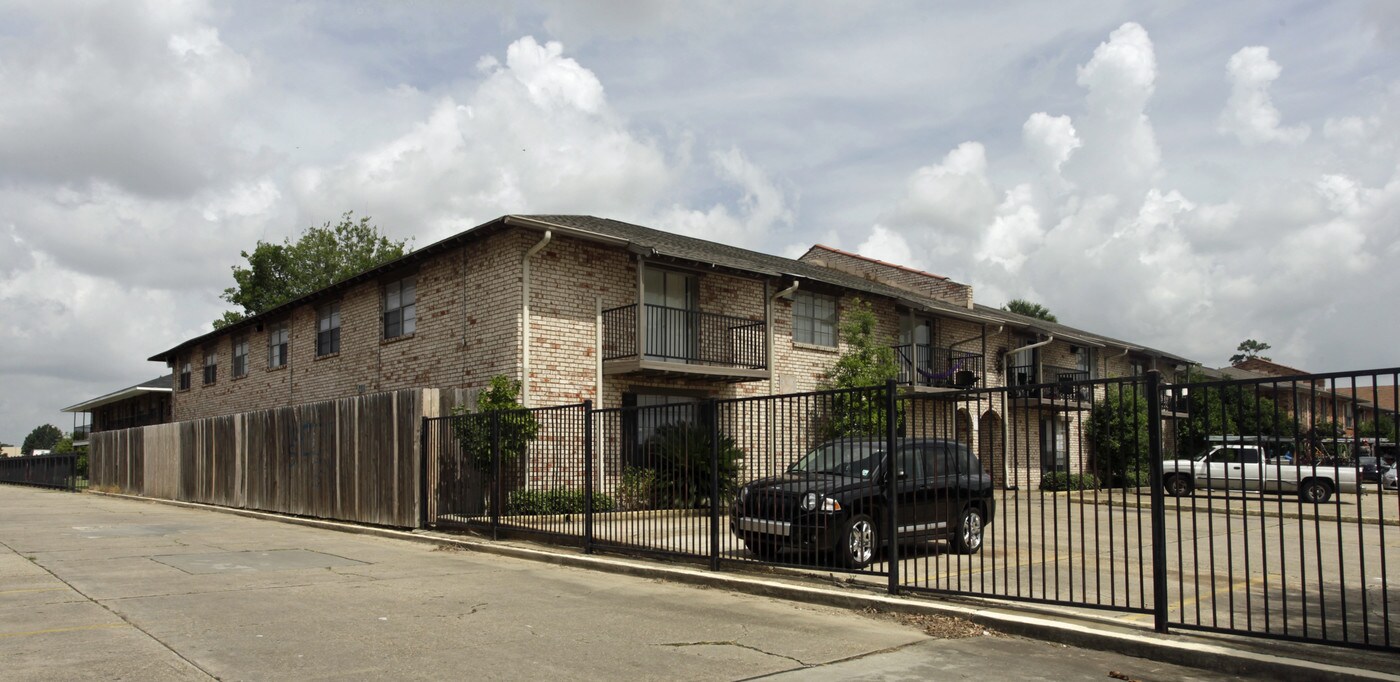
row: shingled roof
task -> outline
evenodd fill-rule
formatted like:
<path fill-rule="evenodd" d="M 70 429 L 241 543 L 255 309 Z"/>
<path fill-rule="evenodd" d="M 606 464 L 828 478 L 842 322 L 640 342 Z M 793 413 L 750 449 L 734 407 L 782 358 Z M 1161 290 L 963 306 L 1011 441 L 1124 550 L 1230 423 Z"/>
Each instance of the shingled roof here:
<path fill-rule="evenodd" d="M 915 309 L 958 319 L 1043 332 L 1094 346 L 1111 346 L 1132 349 L 1178 362 L 1193 363 L 1185 358 L 1137 344 L 980 305 L 968 308 L 955 305 L 848 273 L 800 261 L 615 220 L 585 215 L 507 215 L 477 226 L 325 288 L 244 320 L 236 325 L 191 339 L 149 359 L 153 361 L 165 361 L 174 357 L 183 348 L 199 344 L 238 327 L 251 325 L 266 319 L 280 317 L 295 307 L 311 303 L 394 269 L 458 247 L 471 240 L 509 226 L 556 231 L 563 235 L 615 244 L 650 257 L 664 257 L 742 272 L 779 278 L 804 280 L 889 298 Z"/>

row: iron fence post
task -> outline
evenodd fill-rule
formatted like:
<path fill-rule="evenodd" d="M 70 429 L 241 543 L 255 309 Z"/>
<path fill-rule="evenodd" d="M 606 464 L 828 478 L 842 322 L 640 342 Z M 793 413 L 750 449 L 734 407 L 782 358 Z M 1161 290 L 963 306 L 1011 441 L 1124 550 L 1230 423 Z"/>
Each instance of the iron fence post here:
<path fill-rule="evenodd" d="M 493 410 L 491 414 L 491 426 L 492 470 L 491 522 L 492 536 L 493 540 L 499 540 L 499 525 L 500 519 L 502 486 L 501 455 L 500 410 Z"/>
<path fill-rule="evenodd" d="M 897 385 L 894 378 L 886 380 L 884 400 L 882 407 L 885 419 L 886 465 L 884 469 L 887 479 L 887 546 L 888 590 L 890 594 L 898 594 L 900 585 L 899 568 L 899 552 L 897 537 L 898 478 L 896 468 L 897 427 L 896 422 L 897 408 Z"/>
<path fill-rule="evenodd" d="M 584 525 L 584 550 L 587 555 L 593 553 L 594 495 L 595 490 L 594 473 L 594 432 L 592 399 L 583 401 L 584 419 L 584 450 L 585 502 Z"/>
<path fill-rule="evenodd" d="M 710 398 L 706 408 L 709 424 L 709 449 L 711 481 L 710 496 L 710 528 L 709 557 L 711 570 L 719 570 L 720 557 L 719 550 L 719 531 L 720 525 L 719 518 L 720 510 L 719 497 L 720 493 L 719 486 L 719 423 L 716 399 Z"/>
<path fill-rule="evenodd" d="M 1161 425 L 1161 373 L 1157 369 L 1147 372 L 1146 383 L 1148 448 L 1149 446 L 1150 520 L 1152 543 L 1152 568 L 1154 629 L 1164 634 L 1168 629 L 1167 571 L 1164 491 L 1163 484 L 1162 440 Z"/>
<path fill-rule="evenodd" d="M 428 433 L 430 421 L 425 415 L 421 420 L 419 446 L 419 503 L 418 528 L 425 529 L 428 525 L 428 507 L 430 490 L 429 479 L 429 465 L 428 452 L 429 438 Z"/>

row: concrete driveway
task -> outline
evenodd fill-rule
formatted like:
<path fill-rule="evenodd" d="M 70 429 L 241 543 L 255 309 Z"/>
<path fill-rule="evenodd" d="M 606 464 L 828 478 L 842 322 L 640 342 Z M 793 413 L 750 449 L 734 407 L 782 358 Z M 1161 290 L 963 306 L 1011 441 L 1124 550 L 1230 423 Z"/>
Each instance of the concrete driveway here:
<path fill-rule="evenodd" d="M 7 679 L 598 679 L 741 679 L 780 673 L 872 678 L 925 677 L 933 670 L 947 670 L 947 678 L 1104 679 L 1111 670 L 1138 679 L 1225 679 L 1208 673 L 1138 659 L 1027 640 L 987 637 L 959 640 L 934 640 L 912 626 L 851 612 L 462 551 L 445 551 L 420 543 L 329 531 L 206 511 L 96 496 L 0 486 L 0 678 Z"/>

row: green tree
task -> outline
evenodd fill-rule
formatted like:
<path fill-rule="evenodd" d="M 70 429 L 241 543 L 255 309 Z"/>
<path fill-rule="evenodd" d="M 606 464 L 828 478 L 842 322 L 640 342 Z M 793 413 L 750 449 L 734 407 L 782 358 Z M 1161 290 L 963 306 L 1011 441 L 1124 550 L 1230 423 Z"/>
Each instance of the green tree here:
<path fill-rule="evenodd" d="M 34 429 L 24 440 L 21 447 L 22 455 L 30 455 L 35 450 L 45 450 L 52 449 L 57 442 L 63 438 L 63 432 L 51 424 L 45 424 Z"/>
<path fill-rule="evenodd" d="M 468 463 L 488 481 L 497 473 L 493 460 L 492 413 L 497 414 L 501 473 L 506 493 L 522 484 L 525 470 L 517 464 L 522 460 L 530 442 L 538 435 L 540 425 L 533 413 L 525 409 L 519 400 L 520 383 L 503 375 L 493 376 L 488 387 L 477 396 L 476 414 L 469 414 L 465 406 L 454 408 L 453 413 L 462 416 L 453 420 L 453 429 Z"/>
<path fill-rule="evenodd" d="M 822 429 L 826 439 L 855 436 L 880 436 L 885 433 L 886 421 L 883 391 L 868 390 L 872 387 L 882 386 L 888 379 L 897 377 L 898 369 L 891 340 L 879 338 L 877 330 L 878 320 L 869 303 L 857 298 L 845 312 L 840 331 L 846 348 L 822 386 L 826 389 L 868 389 L 844 391 L 833 395 Z"/>
<path fill-rule="evenodd" d="M 1251 386 L 1219 385 L 1190 388 L 1187 397 L 1189 404 L 1189 418 L 1178 422 L 1178 440 L 1192 451 L 1199 452 L 1208 442 L 1210 436 L 1236 436 L 1257 438 L 1267 442 L 1297 439 L 1301 434 L 1297 420 L 1273 400 L 1260 394 Z M 1196 372 L 1190 372 L 1187 379 L 1188 383 L 1206 382 L 1207 378 Z"/>
<path fill-rule="evenodd" d="M 1365 420 L 1360 422 L 1357 427 L 1357 435 L 1366 438 L 1377 438 L 1394 441 L 1396 436 L 1396 427 L 1394 421 L 1388 418 L 1382 418 L 1378 420 Z"/>
<path fill-rule="evenodd" d="M 1012 299 L 1002 306 L 1002 310 L 1055 323 L 1059 321 L 1045 306 L 1022 299 Z"/>
<path fill-rule="evenodd" d="M 1100 480 L 1112 485 L 1138 486 L 1147 483 L 1149 454 L 1147 396 L 1140 390 L 1134 390 L 1135 386 L 1111 385 L 1106 387 L 1104 399 L 1093 404 L 1086 430 L 1096 471 Z"/>
<path fill-rule="evenodd" d="M 289 237 L 281 244 L 259 241 L 252 253 L 244 251 L 239 254 L 247 261 L 247 266 L 234 266 L 232 270 L 236 286 L 225 289 L 221 298 L 241 309 L 227 311 L 213 323 L 216 330 L 323 288 L 361 272 L 405 255 L 406 240 L 393 241 L 382 235 L 368 216 L 355 220 L 348 210 L 337 225 L 327 221 L 322 227 L 308 227 L 294 243 Z"/>
<path fill-rule="evenodd" d="M 1271 361 L 1271 358 L 1262 355 L 1263 352 L 1272 348 L 1269 344 L 1257 341 L 1253 339 L 1247 339 L 1239 344 L 1237 348 L 1238 353 L 1231 356 L 1230 361 L 1231 365 L 1237 365 L 1249 359 L 1253 359 L 1257 358 L 1266 361 Z"/>
<path fill-rule="evenodd" d="M 75 451 L 72 438 L 68 436 L 64 436 L 55 443 L 51 449 L 53 454 L 67 454 Z"/>

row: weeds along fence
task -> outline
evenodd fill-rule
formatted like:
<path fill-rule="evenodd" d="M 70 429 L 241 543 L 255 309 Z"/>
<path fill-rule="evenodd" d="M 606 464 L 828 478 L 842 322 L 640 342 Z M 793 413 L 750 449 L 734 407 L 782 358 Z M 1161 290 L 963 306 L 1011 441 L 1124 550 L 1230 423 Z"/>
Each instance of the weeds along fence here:
<path fill-rule="evenodd" d="M 436 390 L 404 390 L 205 419 L 95 433 L 89 439 L 91 486 L 96 489 L 142 496 L 382 525 L 417 527 L 421 516 L 421 482 L 420 423 L 424 417 L 438 414 L 441 398 Z"/>
<path fill-rule="evenodd" d="M 77 471 L 78 455 L 66 453 L 36 456 L 6 457 L 0 459 L 0 483 L 6 483 L 67 490 L 76 490 L 80 483 Z"/>

